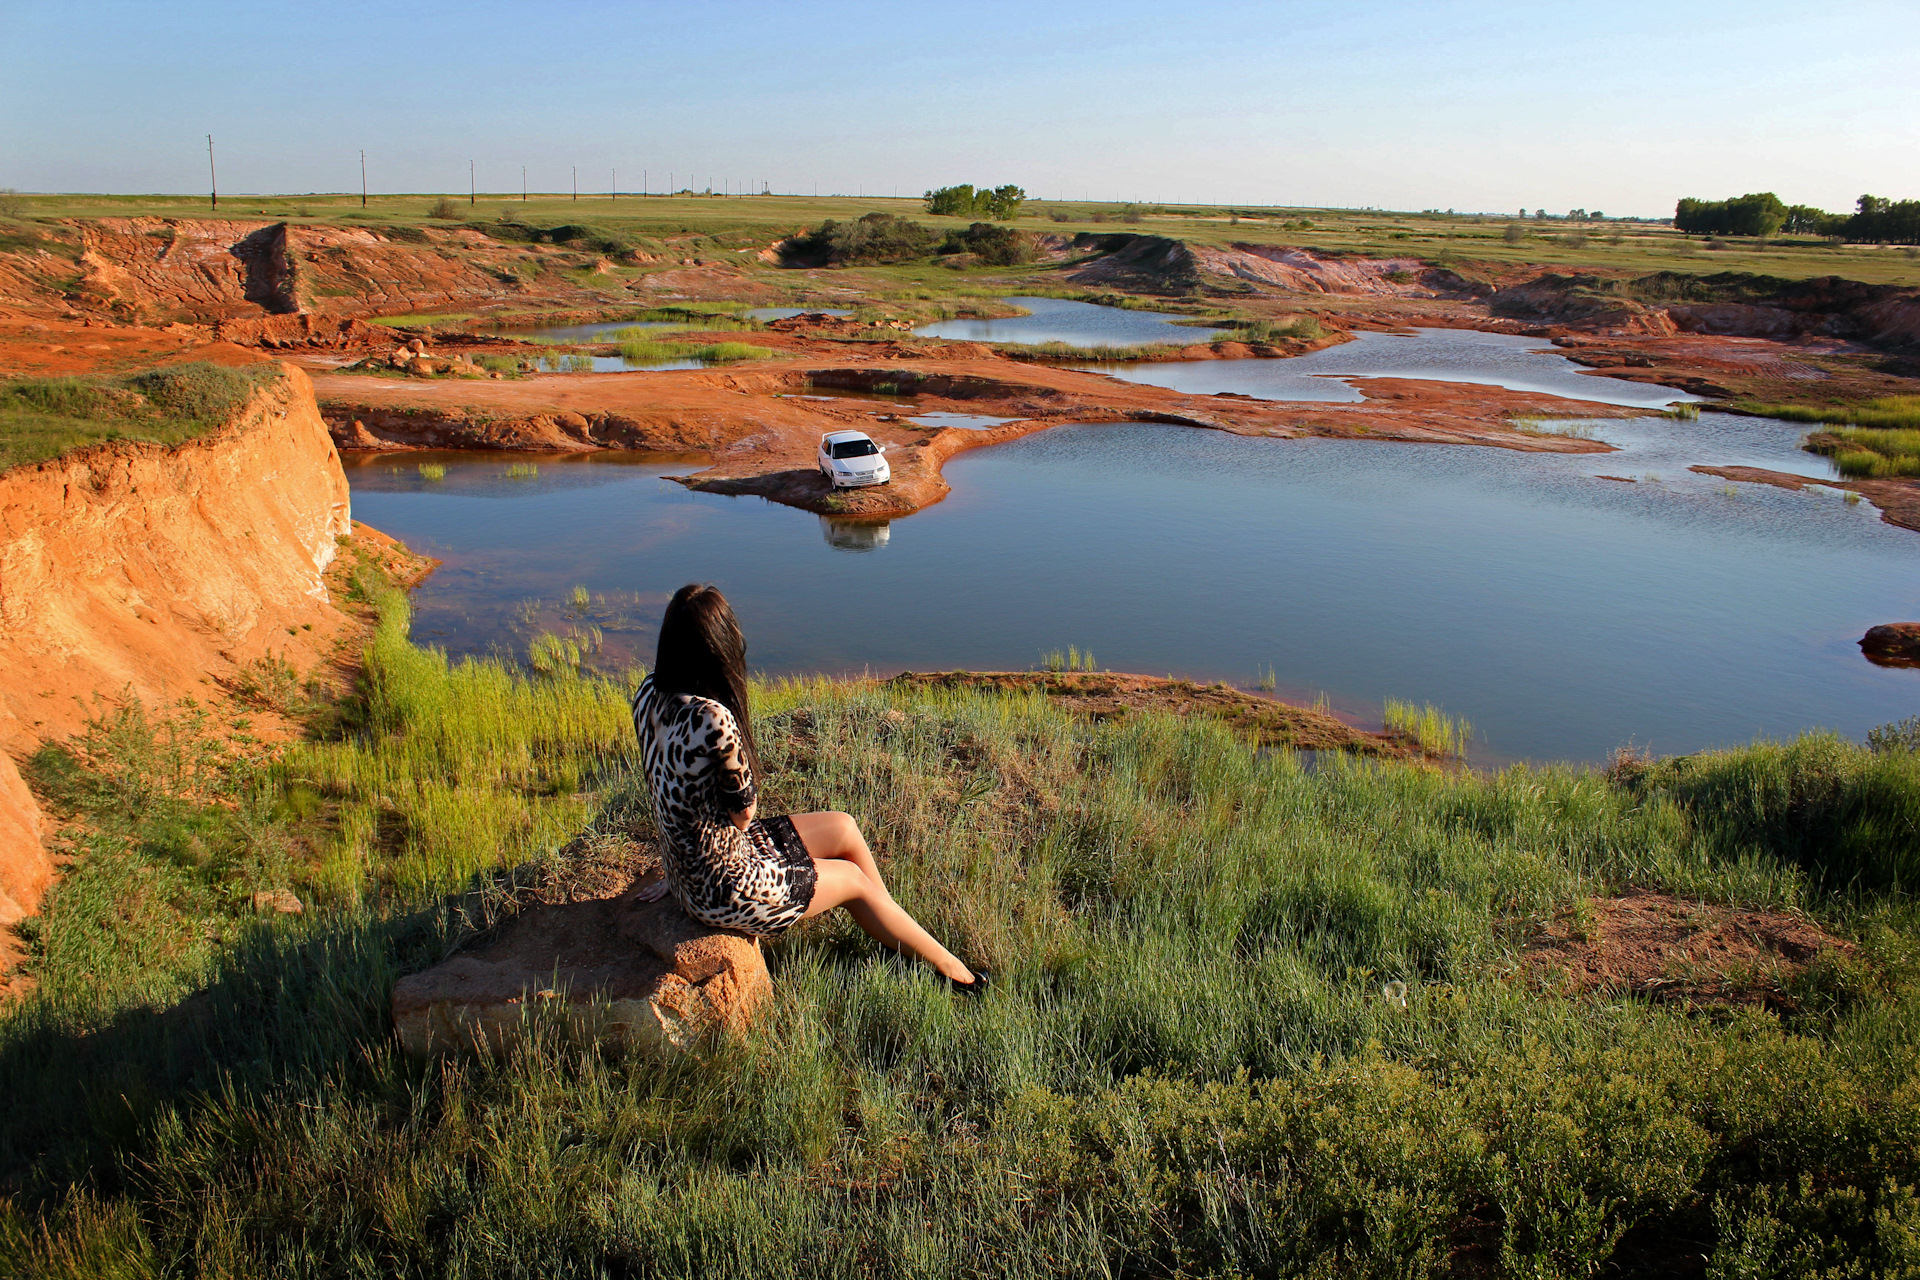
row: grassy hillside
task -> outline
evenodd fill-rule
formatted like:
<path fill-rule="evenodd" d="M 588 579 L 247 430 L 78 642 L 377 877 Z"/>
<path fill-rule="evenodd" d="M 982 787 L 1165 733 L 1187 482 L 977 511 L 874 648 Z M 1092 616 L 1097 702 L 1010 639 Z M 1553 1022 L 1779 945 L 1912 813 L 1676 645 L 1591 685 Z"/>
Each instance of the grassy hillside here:
<path fill-rule="evenodd" d="M 1875 751 L 1824 737 L 1599 772 L 1518 768 L 1491 775 L 1266 754 L 1204 718 L 1078 721 L 1039 699 L 803 681 L 756 689 L 771 811 L 840 807 L 862 816 L 905 904 L 1002 980 L 982 1004 L 958 1003 L 926 973 L 883 957 L 837 917 L 804 926 L 770 946 L 777 1005 L 746 1041 L 672 1062 L 575 1048 L 548 1034 L 506 1061 L 412 1065 L 397 1052 L 385 1008 L 394 977 L 437 960 L 497 894 L 496 868 L 651 835 L 618 683 L 578 671 L 550 644 L 539 676 L 445 657 L 407 642 L 404 604 L 388 597 L 361 694 L 336 703 L 268 663 L 241 690 L 261 706 L 309 718 L 314 737 L 278 757 L 202 708 L 106 709 L 87 736 L 32 761 L 32 782 L 69 827 L 75 860 L 29 933 L 39 990 L 0 1022 L 0 1252 L 9 1275 L 582 1275 L 1595 1274 L 1712 1256 L 1712 1275 L 1800 1274 L 1857 1263 L 1884 1275 L 1920 1266 L 1920 924 L 1907 891 L 1920 867 L 1920 755 L 1896 732 Z M 1549 922 L 1593 935 L 1606 897 L 1630 886 L 1802 915 L 1854 943 L 1801 972 L 1735 971 L 1706 1002 L 1571 994 L 1529 965 L 1524 943 Z M 303 916 L 256 915 L 251 895 L 291 887 L 309 904 Z"/>
<path fill-rule="evenodd" d="M 193 438 L 226 423 L 263 379 L 278 376 L 278 365 L 264 363 L 244 370 L 201 361 L 165 367 L 121 378 L 91 377 L 0 379 L 0 470 L 46 460 L 89 445 L 123 439 L 172 444 Z"/>
<path fill-rule="evenodd" d="M 1250 242 L 1465 262 L 1641 274 L 1661 270 L 1698 272 L 1743 271 L 1796 279 L 1834 274 L 1871 283 L 1920 284 L 1920 255 L 1900 246 L 1833 245 L 1818 237 L 1779 237 L 1763 245 L 1748 238 L 1689 238 L 1665 226 L 1635 223 L 1521 219 L 1497 216 L 1320 209 L 1118 204 L 1030 199 L 1013 225 L 1033 232 L 1060 233 L 1129 231 L 1207 243 Z M 829 219 L 847 221 L 874 210 L 912 218 L 942 233 L 963 228 L 967 220 L 925 215 L 920 200 L 888 197 L 700 196 L 608 198 L 605 192 L 583 197 L 494 195 L 452 201 L 453 219 L 433 219 L 428 213 L 442 196 L 374 196 L 363 209 L 358 196 L 326 195 L 222 198 L 220 218 L 288 220 L 297 224 L 443 226 L 507 219 L 539 225 L 588 224 L 617 237 L 671 241 L 690 236 L 714 237 L 718 246 L 758 249 Z M 16 198 L 27 220 L 141 216 L 197 218 L 213 216 L 204 197 L 53 195 Z"/>

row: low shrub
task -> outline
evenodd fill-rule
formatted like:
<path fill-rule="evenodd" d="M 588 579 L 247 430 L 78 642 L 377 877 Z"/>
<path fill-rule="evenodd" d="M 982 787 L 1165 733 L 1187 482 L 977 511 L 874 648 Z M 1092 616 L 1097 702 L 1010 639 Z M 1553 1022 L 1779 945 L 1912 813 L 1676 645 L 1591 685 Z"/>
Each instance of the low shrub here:
<path fill-rule="evenodd" d="M 939 249 L 940 254 L 971 254 L 981 264 L 998 266 L 1019 265 L 1032 261 L 1036 254 L 1033 236 L 1023 231 L 987 222 L 975 222 L 965 229 L 949 232 Z"/>
<path fill-rule="evenodd" d="M 875 265 L 908 262 L 930 255 L 939 241 L 938 233 L 922 224 L 883 212 L 872 212 L 848 223 L 829 219 L 808 233 L 784 241 L 780 248 L 783 259 L 794 265 L 823 266 Z"/>

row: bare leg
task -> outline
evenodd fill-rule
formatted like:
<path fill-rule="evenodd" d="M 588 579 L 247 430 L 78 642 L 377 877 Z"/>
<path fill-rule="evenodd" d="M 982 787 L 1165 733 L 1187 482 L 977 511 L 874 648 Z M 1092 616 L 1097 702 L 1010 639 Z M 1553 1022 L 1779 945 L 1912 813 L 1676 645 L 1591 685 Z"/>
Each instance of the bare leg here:
<path fill-rule="evenodd" d="M 809 918 L 843 905 L 867 934 L 884 947 L 897 951 L 909 951 L 934 966 L 942 975 L 959 982 L 972 982 L 974 974 L 894 902 L 884 886 L 868 876 L 851 858 L 815 858 L 818 881 L 806 914 Z"/>
<path fill-rule="evenodd" d="M 888 891 L 876 862 L 855 820 L 847 813 L 835 811 L 819 811 L 789 815 L 809 854 L 816 859 L 830 858 L 850 860 L 876 885 L 884 892 Z"/>

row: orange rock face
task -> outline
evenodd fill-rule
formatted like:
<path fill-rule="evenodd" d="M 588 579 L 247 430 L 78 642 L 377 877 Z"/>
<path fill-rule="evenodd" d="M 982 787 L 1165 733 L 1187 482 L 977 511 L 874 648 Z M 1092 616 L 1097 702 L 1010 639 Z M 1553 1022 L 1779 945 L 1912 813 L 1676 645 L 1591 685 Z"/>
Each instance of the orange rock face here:
<path fill-rule="evenodd" d="M 153 706 L 218 692 L 245 665 L 271 653 L 305 671 L 321 659 L 349 620 L 330 605 L 323 574 L 350 526 L 348 486 L 304 373 L 282 365 L 282 377 L 259 391 L 226 428 L 178 447 L 117 442 L 0 475 L 0 719 L 0 749 L 13 758 L 0 763 L 0 921 L 34 910 L 52 875 L 35 808 L 13 765 L 44 741 L 69 736 L 84 724 L 95 698 L 129 694 Z"/>

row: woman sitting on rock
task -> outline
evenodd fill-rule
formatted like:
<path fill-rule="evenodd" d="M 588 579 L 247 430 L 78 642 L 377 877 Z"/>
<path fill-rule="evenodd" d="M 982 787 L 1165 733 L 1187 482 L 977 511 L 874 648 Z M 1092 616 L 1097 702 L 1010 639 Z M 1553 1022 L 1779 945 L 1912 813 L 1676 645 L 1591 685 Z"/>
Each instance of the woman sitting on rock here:
<path fill-rule="evenodd" d="M 889 949 L 911 951 L 941 972 L 958 992 L 978 996 L 987 986 L 987 971 L 967 968 L 896 904 L 854 819 L 842 812 L 812 812 L 756 820 L 756 785 L 760 772 L 748 708 L 744 639 L 732 610 L 717 588 L 691 583 L 674 594 L 661 624 L 655 668 L 632 697 L 633 715 L 661 838 L 665 880 L 642 894 L 654 901 L 670 890 L 691 919 L 761 937 L 776 934 L 798 921 L 843 905 L 867 934 Z"/>

